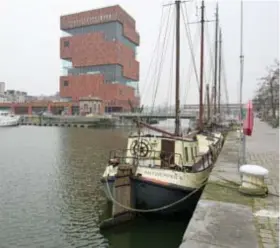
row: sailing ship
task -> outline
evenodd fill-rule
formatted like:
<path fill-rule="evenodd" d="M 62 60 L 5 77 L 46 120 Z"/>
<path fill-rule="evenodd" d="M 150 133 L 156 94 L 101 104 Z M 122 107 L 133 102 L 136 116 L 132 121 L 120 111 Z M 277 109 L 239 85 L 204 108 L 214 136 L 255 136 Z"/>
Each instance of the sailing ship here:
<path fill-rule="evenodd" d="M 152 212 L 167 215 L 182 214 L 192 212 L 196 205 L 198 199 L 209 176 L 216 158 L 222 147 L 223 141 L 223 135 L 219 132 L 210 132 L 204 129 L 203 130 L 202 99 L 200 95 L 200 112 L 199 127 L 193 132 L 183 135 L 180 125 L 180 110 L 179 91 L 180 83 L 179 79 L 180 71 L 180 1 L 175 1 L 176 11 L 176 98 L 175 130 L 174 133 L 169 132 L 141 121 L 137 121 L 138 128 L 138 132 L 129 135 L 126 149 L 111 151 L 108 163 L 101 180 L 103 184 L 105 192 L 110 202 L 114 196 L 114 187 L 115 177 L 118 171 L 118 166 L 124 164 L 132 166 L 134 172 L 131 178 L 132 190 L 135 206 L 138 210 L 149 210 Z M 143 127 L 154 131 L 155 134 L 146 134 L 140 131 Z M 203 19 L 204 1 L 202 1 L 202 17 Z M 203 85 L 203 80 L 201 80 L 201 93 Z M 204 20 L 201 22 L 203 27 Z"/>

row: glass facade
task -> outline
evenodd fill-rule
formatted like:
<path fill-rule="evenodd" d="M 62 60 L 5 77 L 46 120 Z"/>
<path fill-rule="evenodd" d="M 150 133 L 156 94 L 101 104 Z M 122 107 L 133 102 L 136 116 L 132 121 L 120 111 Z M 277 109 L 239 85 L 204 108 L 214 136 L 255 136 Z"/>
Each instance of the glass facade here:
<path fill-rule="evenodd" d="M 135 91 L 135 96 L 140 97 L 139 87 L 138 86 L 138 82 L 132 81 L 130 81 L 125 84 L 132 87 L 133 87 Z"/>
<path fill-rule="evenodd" d="M 123 35 L 123 27 L 121 23 L 117 22 L 108 22 L 110 23 L 105 23 L 92 25 L 76 28 L 71 29 L 63 31 L 62 36 L 64 37 L 75 36 L 73 35 L 83 34 L 87 33 L 100 32 L 104 33 L 105 37 L 106 40 L 110 40 L 111 41 L 115 40 L 119 41 L 125 45 L 129 47 L 136 53 L 136 45 L 125 37 Z"/>
<path fill-rule="evenodd" d="M 77 75 L 100 74 L 104 75 L 105 81 L 105 83 L 119 83 L 133 87 L 135 90 L 135 94 L 138 94 L 138 82 L 132 81 L 124 77 L 123 78 L 122 67 L 119 65 L 104 65 L 94 66 L 78 67 L 74 67 L 72 66 L 72 62 L 69 60 L 62 60 L 63 70 L 63 76 Z"/>
<path fill-rule="evenodd" d="M 72 61 L 63 59 L 61 60 L 62 64 L 62 75 L 65 76 L 69 75 L 68 73 L 68 69 L 71 68 L 72 68 Z"/>

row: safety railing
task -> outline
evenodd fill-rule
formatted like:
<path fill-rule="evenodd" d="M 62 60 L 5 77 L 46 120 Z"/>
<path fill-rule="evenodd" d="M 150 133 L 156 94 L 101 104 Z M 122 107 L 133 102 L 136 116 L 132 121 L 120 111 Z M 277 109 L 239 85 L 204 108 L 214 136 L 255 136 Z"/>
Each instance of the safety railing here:
<path fill-rule="evenodd" d="M 116 149 L 118 150 L 114 150 L 110 151 L 109 159 L 109 163 L 113 163 L 124 164 L 128 164 L 144 166 L 151 166 L 170 167 L 175 166 L 179 167 L 183 167 L 184 165 L 183 159 L 181 154 L 177 153 L 168 152 L 153 150 L 146 151 L 138 149 L 140 150 L 136 151 L 133 149 Z"/>
<path fill-rule="evenodd" d="M 209 167 L 213 165 L 212 155 L 211 152 L 207 152 L 207 153 L 201 155 L 197 155 L 193 160 L 193 164 L 191 166 L 193 171 L 199 171 L 204 170 Z"/>
<path fill-rule="evenodd" d="M 175 113 L 165 113 L 167 112 L 160 113 L 156 112 L 154 113 L 112 113 L 112 116 L 116 116 L 131 117 L 137 116 L 142 117 L 174 117 L 175 115 Z M 181 113 L 181 117 L 192 115 L 190 116 L 197 116 L 198 114 L 198 112 L 196 111 L 189 111 L 184 113 Z"/>
<path fill-rule="evenodd" d="M 146 156 L 141 156 L 141 154 L 135 154 L 135 150 L 134 152 L 133 149 L 120 149 L 116 150 L 111 150 L 109 157 L 109 163 L 113 165 L 124 164 L 130 164 L 134 166 L 156 167 L 162 169 L 166 169 L 168 168 L 176 170 L 184 171 L 197 172 L 205 169 L 213 165 L 214 160 L 215 156 L 213 153 L 215 151 L 211 151 L 207 153 L 195 156 L 193 158 L 191 163 L 184 163 L 183 159 L 181 154 L 169 152 L 150 150 Z"/>

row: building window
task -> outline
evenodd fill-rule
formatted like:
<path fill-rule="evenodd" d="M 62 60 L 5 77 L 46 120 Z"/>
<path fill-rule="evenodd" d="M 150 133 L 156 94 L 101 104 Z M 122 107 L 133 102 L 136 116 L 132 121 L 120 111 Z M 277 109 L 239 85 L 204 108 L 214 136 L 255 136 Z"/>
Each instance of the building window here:
<path fill-rule="evenodd" d="M 87 111 L 88 111 L 88 104 L 84 104 L 84 110 Z"/>
<path fill-rule="evenodd" d="M 64 47 L 69 47 L 69 41 L 64 41 Z"/>
<path fill-rule="evenodd" d="M 64 81 L 63 84 L 64 88 L 65 87 L 69 85 L 69 82 L 68 81 Z"/>

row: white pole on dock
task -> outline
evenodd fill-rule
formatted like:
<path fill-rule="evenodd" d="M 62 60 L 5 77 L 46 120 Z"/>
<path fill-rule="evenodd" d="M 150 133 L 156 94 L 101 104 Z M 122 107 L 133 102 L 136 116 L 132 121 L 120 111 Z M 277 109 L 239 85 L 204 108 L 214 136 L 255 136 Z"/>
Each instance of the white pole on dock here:
<path fill-rule="evenodd" d="M 241 122 L 240 129 L 241 146 L 240 147 L 241 151 L 239 157 L 240 155 L 239 162 L 239 166 L 246 163 L 246 137 L 242 131 L 241 133 L 243 126 L 243 119 L 242 115 L 243 105 L 242 103 L 243 99 L 242 100 L 243 80 L 244 63 L 243 46 L 243 0 L 241 0 L 241 9 L 240 28 L 240 118 Z"/>

